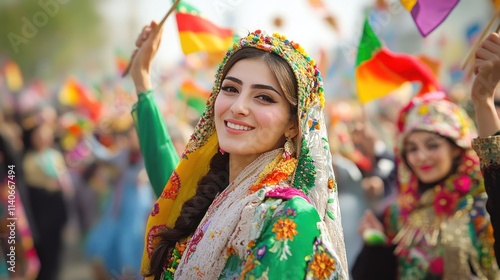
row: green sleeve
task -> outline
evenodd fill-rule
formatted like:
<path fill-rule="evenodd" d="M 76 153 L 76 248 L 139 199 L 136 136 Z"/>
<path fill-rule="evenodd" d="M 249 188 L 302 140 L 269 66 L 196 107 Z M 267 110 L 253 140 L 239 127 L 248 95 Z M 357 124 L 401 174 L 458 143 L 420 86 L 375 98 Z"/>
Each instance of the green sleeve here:
<path fill-rule="evenodd" d="M 157 197 L 160 196 L 169 178 L 179 161 L 179 157 L 173 144 L 166 125 L 158 106 L 152 90 L 138 94 L 138 102 L 132 107 L 132 116 L 134 120 L 140 144 L 140 148 L 144 158 L 146 170 L 152 186 Z"/>
<path fill-rule="evenodd" d="M 320 231 L 317 225 L 320 220 L 319 216 L 315 208 L 303 199 L 296 197 L 286 202 L 282 209 L 276 209 L 275 215 L 265 224 L 265 228 L 260 237 L 256 242 L 244 263 L 243 271 L 244 279 L 258 279 L 261 277 L 268 279 L 304 279 L 314 273 L 311 268 L 311 263 L 318 252 L 317 246 L 320 239 Z M 327 279 L 335 279 L 334 273 L 333 262 L 330 267 L 326 266 L 323 272 Z"/>

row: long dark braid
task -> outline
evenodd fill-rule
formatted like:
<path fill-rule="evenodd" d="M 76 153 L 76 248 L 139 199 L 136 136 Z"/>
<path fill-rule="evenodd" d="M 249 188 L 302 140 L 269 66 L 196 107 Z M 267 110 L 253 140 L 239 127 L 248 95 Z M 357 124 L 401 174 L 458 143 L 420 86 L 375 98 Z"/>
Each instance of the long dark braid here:
<path fill-rule="evenodd" d="M 160 233 L 156 236 L 161 238 L 151 256 L 149 272 L 146 276 L 154 276 L 154 280 L 159 280 L 163 272 L 165 263 L 168 259 L 173 249 L 178 241 L 189 236 L 195 231 L 217 194 L 223 191 L 229 183 L 229 157 L 228 153 L 223 154 L 217 153 L 212 158 L 209 171 L 205 176 L 200 179 L 195 195 L 184 203 L 179 216 L 173 228 Z"/>

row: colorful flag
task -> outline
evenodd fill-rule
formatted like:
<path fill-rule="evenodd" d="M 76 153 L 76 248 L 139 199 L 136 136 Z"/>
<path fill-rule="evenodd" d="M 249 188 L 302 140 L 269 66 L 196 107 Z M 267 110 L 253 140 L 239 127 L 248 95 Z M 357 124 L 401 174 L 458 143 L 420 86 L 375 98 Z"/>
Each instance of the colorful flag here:
<path fill-rule="evenodd" d="M 20 68 L 19 67 L 14 61 L 8 61 L 5 66 L 4 68 L 4 72 L 7 85 L 8 89 L 13 92 L 17 92 L 22 89 L 23 85 L 23 79 Z"/>
<path fill-rule="evenodd" d="M 182 84 L 178 94 L 178 98 L 185 101 L 187 105 L 193 108 L 201 115 L 205 109 L 207 100 L 210 95 L 210 92 L 202 88 L 197 85 L 191 80 L 185 80 Z"/>
<path fill-rule="evenodd" d="M 184 54 L 188 54 L 202 51 L 209 52 L 214 52 L 227 51 L 232 46 L 233 40 L 233 32 L 231 29 L 219 27 L 211 22 L 207 19 L 203 18 L 198 10 L 192 6 L 182 1 L 177 8 L 176 19 L 179 32 L 181 47 Z"/>
<path fill-rule="evenodd" d="M 375 99 L 380 98 L 389 94 L 394 91 L 407 82 L 414 81 L 418 81 L 422 84 L 420 93 L 423 93 L 439 89 L 439 84 L 433 74 L 431 69 L 417 58 L 407 54 L 396 54 L 384 47 L 372 29 L 367 19 L 364 24 L 364 31 L 359 45 L 355 72 L 358 98 L 363 104 Z"/>
<path fill-rule="evenodd" d="M 410 12 L 415 22 L 417 27 L 420 32 L 424 37 L 429 34 L 442 23 L 454 8 L 458 4 L 459 0 L 401 0 L 402 5 Z"/>
<path fill-rule="evenodd" d="M 61 90 L 59 94 L 59 102 L 64 105 L 71 106 L 76 108 L 83 114 L 89 117 L 92 121 L 97 121 L 100 116 L 102 104 L 97 100 L 91 96 L 88 90 L 74 78 L 68 78 Z"/>
<path fill-rule="evenodd" d="M 127 67 L 129 62 L 129 58 L 123 54 L 124 53 L 119 50 L 115 51 L 115 62 L 116 68 L 120 76 L 121 75 L 122 75 Z"/>
<path fill-rule="evenodd" d="M 438 77 L 440 73 L 441 69 L 441 61 L 433 57 L 431 57 L 425 54 L 421 54 L 416 56 L 419 60 L 429 67 L 430 71 L 431 70 L 434 77 Z"/>

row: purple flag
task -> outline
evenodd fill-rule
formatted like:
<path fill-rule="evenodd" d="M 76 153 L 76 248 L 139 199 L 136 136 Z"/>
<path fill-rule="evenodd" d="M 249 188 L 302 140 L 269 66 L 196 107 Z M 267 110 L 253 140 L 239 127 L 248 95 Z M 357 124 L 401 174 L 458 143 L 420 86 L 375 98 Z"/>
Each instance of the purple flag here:
<path fill-rule="evenodd" d="M 415 4 L 411 10 L 411 14 L 420 32 L 424 37 L 429 34 L 443 22 L 457 4 L 458 4 L 459 0 L 418 0 Z"/>

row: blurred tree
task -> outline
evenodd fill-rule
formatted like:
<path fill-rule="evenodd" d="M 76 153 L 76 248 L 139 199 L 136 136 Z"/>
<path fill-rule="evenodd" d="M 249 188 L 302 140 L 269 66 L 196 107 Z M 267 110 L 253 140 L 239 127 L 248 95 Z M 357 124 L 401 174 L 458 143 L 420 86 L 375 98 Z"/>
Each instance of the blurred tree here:
<path fill-rule="evenodd" d="M 97 10 L 96 0 L 2 0 L 0 4 L 0 55 L 5 55 L 19 64 L 27 81 L 36 76 L 45 79 L 53 79 L 73 71 L 80 62 L 96 57 L 95 53 L 102 42 L 103 36 L 99 30 L 100 20 Z"/>

